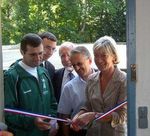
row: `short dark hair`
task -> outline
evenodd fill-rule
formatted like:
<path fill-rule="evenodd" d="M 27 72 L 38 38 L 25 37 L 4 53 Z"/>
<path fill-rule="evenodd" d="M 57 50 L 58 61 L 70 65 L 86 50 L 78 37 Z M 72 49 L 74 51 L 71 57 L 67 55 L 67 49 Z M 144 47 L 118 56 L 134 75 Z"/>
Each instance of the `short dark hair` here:
<path fill-rule="evenodd" d="M 44 32 L 38 35 L 43 39 L 46 38 L 52 41 L 56 42 L 57 40 L 56 36 L 52 33 L 50 32 Z"/>
<path fill-rule="evenodd" d="M 23 52 L 25 53 L 27 50 L 27 46 L 36 47 L 37 47 L 42 43 L 42 39 L 36 34 L 32 33 L 29 33 L 25 35 L 24 36 L 21 41 L 20 47 Z"/>

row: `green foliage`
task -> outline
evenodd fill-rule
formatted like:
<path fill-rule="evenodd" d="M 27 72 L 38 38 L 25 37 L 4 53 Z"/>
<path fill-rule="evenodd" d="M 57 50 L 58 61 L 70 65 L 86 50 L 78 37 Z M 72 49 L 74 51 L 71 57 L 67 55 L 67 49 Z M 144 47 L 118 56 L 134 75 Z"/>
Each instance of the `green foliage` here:
<path fill-rule="evenodd" d="M 25 34 L 30 32 L 37 33 L 44 31 L 50 31 L 56 35 L 60 43 L 64 41 L 70 41 L 78 43 L 87 42 L 94 42 L 98 37 L 106 35 L 110 35 L 118 41 L 122 42 L 126 41 L 126 17 L 125 19 L 126 13 L 126 5 L 125 0 L 3 0 L 2 7 L 2 38 L 3 44 L 16 44 L 20 42 L 20 38 Z"/>

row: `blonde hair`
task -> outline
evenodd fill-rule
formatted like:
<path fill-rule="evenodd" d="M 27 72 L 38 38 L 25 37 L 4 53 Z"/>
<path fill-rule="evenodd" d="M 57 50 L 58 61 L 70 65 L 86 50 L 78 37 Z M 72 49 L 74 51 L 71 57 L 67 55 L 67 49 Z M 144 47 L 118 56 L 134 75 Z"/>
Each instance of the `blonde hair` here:
<path fill-rule="evenodd" d="M 108 36 L 104 36 L 100 38 L 94 43 L 93 48 L 93 52 L 97 50 L 99 50 L 100 53 L 104 53 L 114 56 L 115 60 L 114 59 L 114 64 L 118 64 L 119 63 L 119 59 L 118 54 L 116 49 L 116 45 L 117 45 L 115 41 L 112 37 Z"/>

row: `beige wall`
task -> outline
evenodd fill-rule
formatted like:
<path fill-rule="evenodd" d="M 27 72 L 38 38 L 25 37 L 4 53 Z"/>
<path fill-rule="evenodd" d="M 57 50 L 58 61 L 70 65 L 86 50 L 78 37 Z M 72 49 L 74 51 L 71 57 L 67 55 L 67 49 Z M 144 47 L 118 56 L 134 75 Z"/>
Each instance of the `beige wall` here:
<path fill-rule="evenodd" d="M 136 57 L 137 71 L 137 75 L 136 94 L 136 108 L 137 114 L 136 112 L 137 124 L 137 136 L 150 136 L 150 120 L 148 120 L 148 125 L 149 125 L 148 129 L 139 129 L 138 126 L 138 107 L 141 106 L 147 106 L 149 112 L 148 117 L 150 117 L 150 0 L 136 0 Z"/>

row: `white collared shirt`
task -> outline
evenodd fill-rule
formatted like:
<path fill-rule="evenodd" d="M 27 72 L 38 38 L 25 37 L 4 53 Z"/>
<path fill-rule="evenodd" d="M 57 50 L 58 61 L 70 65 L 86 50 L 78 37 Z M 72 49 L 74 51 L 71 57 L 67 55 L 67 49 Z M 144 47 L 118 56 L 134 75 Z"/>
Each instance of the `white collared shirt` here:
<path fill-rule="evenodd" d="M 67 75 L 71 72 L 66 68 L 65 68 L 63 77 L 62 82 L 61 89 L 61 93 L 62 95 L 62 91 L 63 89 L 65 84 L 69 81 L 70 81 L 70 77 Z M 74 75 L 75 76 L 78 74 L 73 70 L 72 72 Z"/>

